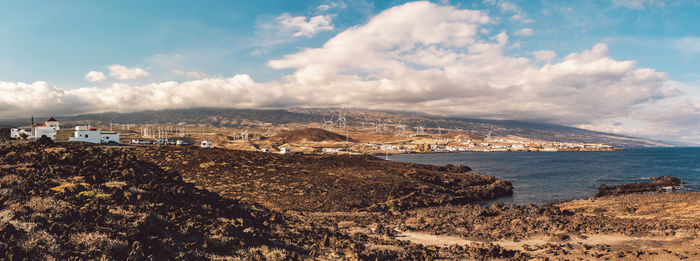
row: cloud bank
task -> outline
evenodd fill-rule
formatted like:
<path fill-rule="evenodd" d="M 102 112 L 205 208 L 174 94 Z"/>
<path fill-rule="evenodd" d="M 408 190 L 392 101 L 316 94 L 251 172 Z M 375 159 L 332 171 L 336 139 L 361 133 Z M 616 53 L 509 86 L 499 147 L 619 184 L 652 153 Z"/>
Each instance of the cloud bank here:
<path fill-rule="evenodd" d="M 589 49 L 566 55 L 555 62 L 556 52 L 545 50 L 533 52 L 534 58 L 505 55 L 510 37 L 504 32 L 487 35 L 479 33 L 483 26 L 496 22 L 486 13 L 423 2 L 412 2 L 385 10 L 362 25 L 356 26 L 339 33 L 319 48 L 310 48 L 267 62 L 271 68 L 293 70 L 280 81 L 257 82 L 245 73 L 226 78 L 212 77 L 182 82 L 168 81 L 141 85 L 117 84 L 104 88 L 60 89 L 45 82 L 25 83 L 0 82 L 0 92 L 10 94 L 0 96 L 0 118 L 13 118 L 19 115 L 76 113 L 110 111 L 124 112 L 151 109 L 164 109 L 198 107 L 279 108 L 298 106 L 320 107 L 334 106 L 415 111 L 447 115 L 503 119 L 530 120 L 589 127 L 613 126 L 612 121 L 625 117 L 660 126 L 667 126 L 700 129 L 700 120 L 687 122 L 683 119 L 698 119 L 700 105 L 694 101 L 681 99 L 682 88 L 670 83 L 665 74 L 649 68 L 639 68 L 634 61 L 620 61 L 611 58 L 606 44 L 597 44 Z M 110 75 L 118 79 L 131 79 L 149 75 L 145 70 L 114 65 L 109 67 Z M 697 132 L 689 137 L 700 142 L 700 136 Z M 679 106 L 668 111 L 667 106 Z"/>

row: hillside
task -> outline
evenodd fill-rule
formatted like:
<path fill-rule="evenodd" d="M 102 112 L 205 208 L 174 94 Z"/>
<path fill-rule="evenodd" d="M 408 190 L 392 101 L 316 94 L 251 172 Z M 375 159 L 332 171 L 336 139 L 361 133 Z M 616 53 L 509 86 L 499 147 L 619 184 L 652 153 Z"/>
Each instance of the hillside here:
<path fill-rule="evenodd" d="M 152 110 L 128 113 L 119 113 L 111 112 L 91 114 L 85 114 L 69 116 L 56 116 L 60 121 L 69 122 L 85 123 L 87 121 L 94 125 L 107 125 L 110 121 L 114 123 L 149 124 L 198 124 L 218 127 L 219 126 L 251 127 L 262 126 L 263 123 L 279 124 L 294 123 L 299 122 L 304 123 L 315 122 L 319 118 L 312 115 L 301 114 L 282 110 L 231 109 L 207 108 L 195 108 L 191 109 L 163 110 Z M 20 124 L 24 124 L 29 125 L 29 119 L 15 119 L 13 120 L 0 120 L 0 124 L 7 122 L 14 126 Z M 35 119 L 41 119 L 49 117 L 35 117 Z"/>
<path fill-rule="evenodd" d="M 281 143 L 298 142 L 309 141 L 320 142 L 324 141 L 335 142 L 343 142 L 347 141 L 352 142 L 358 142 L 355 140 L 347 137 L 333 132 L 327 131 L 323 129 L 317 128 L 304 128 L 306 129 L 301 129 L 286 131 L 279 134 L 273 136 L 268 139 L 274 142 Z"/>
<path fill-rule="evenodd" d="M 82 124 L 88 121 L 92 124 L 106 126 L 111 123 L 193 125 L 219 127 L 244 128 L 266 128 L 272 126 L 280 126 L 295 124 L 307 127 L 312 126 L 321 126 L 324 119 L 328 120 L 332 117 L 337 117 L 339 113 L 345 113 L 348 125 L 357 128 L 364 125 L 369 131 L 375 123 L 382 123 L 389 132 L 397 132 L 396 127 L 400 124 L 405 126 L 405 131 L 412 134 L 418 126 L 423 126 L 426 132 L 436 134 L 440 132 L 459 131 L 478 137 L 485 137 L 489 135 L 503 137 L 512 135 L 530 139 L 567 142 L 603 143 L 619 147 L 636 147 L 669 146 L 668 143 L 646 139 L 594 131 L 553 124 L 515 121 L 441 117 L 419 113 L 405 112 L 391 112 L 351 109 L 347 110 L 333 109 L 299 109 L 277 110 L 234 109 L 202 108 L 172 110 L 148 111 L 129 113 L 111 113 L 89 114 L 73 116 L 56 116 L 60 121 Z M 0 120 L 0 125 L 16 126 L 24 124 L 29 125 L 29 119 L 15 119 L 13 120 Z M 42 119 L 45 117 L 35 117 L 35 119 Z"/>

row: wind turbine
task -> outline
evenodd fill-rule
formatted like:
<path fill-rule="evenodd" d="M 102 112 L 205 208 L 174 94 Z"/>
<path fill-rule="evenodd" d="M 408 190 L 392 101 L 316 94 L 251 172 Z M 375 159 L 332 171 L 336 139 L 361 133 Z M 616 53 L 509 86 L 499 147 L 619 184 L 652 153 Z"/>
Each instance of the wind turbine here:
<path fill-rule="evenodd" d="M 248 142 L 248 139 L 249 135 L 246 129 L 241 135 L 241 137 L 243 140 L 243 142 Z"/>
<path fill-rule="evenodd" d="M 401 131 L 397 134 L 395 135 L 399 136 L 400 135 L 404 135 L 406 126 L 402 124 L 402 121 L 400 120 L 399 124 L 394 128 L 399 130 Z"/>
<path fill-rule="evenodd" d="M 333 116 L 332 114 L 330 120 L 326 120 L 324 116 L 323 121 L 324 121 L 323 126 L 322 128 L 324 129 L 328 126 L 331 131 L 333 128 L 334 121 L 333 120 Z"/>
<path fill-rule="evenodd" d="M 378 132 L 380 133 L 380 138 L 383 138 L 384 124 L 381 123 L 381 119 L 379 119 L 375 125 L 375 133 Z"/>
<path fill-rule="evenodd" d="M 339 113 L 338 119 L 336 121 L 338 124 L 339 128 L 346 128 L 347 126 L 346 127 L 347 122 L 345 116 L 347 114 L 343 113 Z"/>
<path fill-rule="evenodd" d="M 424 124 L 421 123 L 421 124 L 416 127 L 414 127 L 416 130 L 417 134 L 422 134 L 420 135 L 424 134 Z"/>

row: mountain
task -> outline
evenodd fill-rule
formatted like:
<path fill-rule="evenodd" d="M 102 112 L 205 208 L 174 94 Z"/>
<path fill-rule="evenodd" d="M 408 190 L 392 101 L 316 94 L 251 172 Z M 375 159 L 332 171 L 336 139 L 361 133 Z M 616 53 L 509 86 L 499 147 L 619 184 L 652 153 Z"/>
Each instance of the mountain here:
<path fill-rule="evenodd" d="M 295 124 L 319 126 L 326 120 L 337 120 L 340 115 L 344 115 L 349 125 L 358 128 L 363 127 L 369 130 L 377 125 L 384 126 L 386 131 L 396 132 L 400 124 L 405 126 L 405 131 L 410 133 L 422 126 L 426 133 L 445 133 L 449 131 L 460 131 L 475 136 L 485 137 L 490 135 L 503 137 L 511 135 L 531 139 L 566 142 L 605 143 L 618 147 L 642 147 L 671 146 L 675 144 L 647 139 L 588 130 L 553 124 L 507 120 L 492 120 L 437 116 L 413 112 L 379 111 L 355 109 L 319 109 L 297 108 L 284 110 L 244 109 L 196 108 L 192 109 L 161 110 L 157 111 L 152 110 L 128 113 L 116 113 L 112 112 L 71 116 L 55 116 L 59 121 L 77 123 L 89 121 L 92 125 L 107 125 L 111 123 L 195 125 L 219 127 L 252 128 Z M 29 119 L 17 119 L 13 120 L 0 121 L 0 125 L 13 126 L 29 125 Z M 35 117 L 35 121 L 41 121 L 44 117 Z"/>
<path fill-rule="evenodd" d="M 128 113 L 121 113 L 111 112 L 91 114 L 84 114 L 72 116 L 55 116 L 60 122 L 72 122 L 77 123 L 89 121 L 92 125 L 100 125 L 109 124 L 110 121 L 114 123 L 149 124 L 197 124 L 208 125 L 216 127 L 255 127 L 264 123 L 278 124 L 297 123 L 307 123 L 316 121 L 317 119 L 310 115 L 295 113 L 284 110 L 240 109 L 198 108 L 191 109 L 159 110 L 152 110 Z M 29 119 L 17 119 L 0 122 L 7 122 L 15 125 L 22 124 L 29 125 Z M 35 121 L 43 121 L 43 119 L 49 117 L 35 117 Z"/>

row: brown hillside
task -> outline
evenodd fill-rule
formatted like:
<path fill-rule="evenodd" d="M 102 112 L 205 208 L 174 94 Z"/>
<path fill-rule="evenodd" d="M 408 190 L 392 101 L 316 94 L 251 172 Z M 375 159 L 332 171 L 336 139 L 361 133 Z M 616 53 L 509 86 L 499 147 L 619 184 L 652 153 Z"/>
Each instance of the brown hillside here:
<path fill-rule="evenodd" d="M 483 139 L 484 137 L 460 131 L 451 131 L 442 135 L 445 135 L 443 136 L 454 138 L 461 136 L 462 137 L 470 139 Z"/>
<path fill-rule="evenodd" d="M 274 142 L 283 143 L 293 142 L 308 141 L 320 142 L 323 141 L 334 141 L 339 142 L 346 141 L 346 136 L 331 132 L 322 129 L 316 128 L 306 128 L 295 130 L 287 131 L 271 137 L 270 140 Z M 351 138 L 347 141 L 354 142 L 358 142 Z"/>

